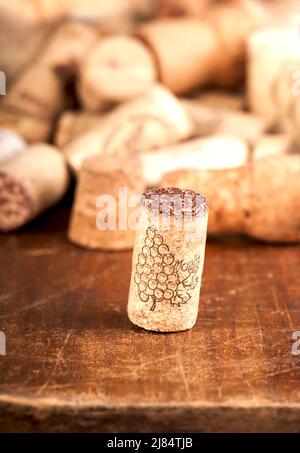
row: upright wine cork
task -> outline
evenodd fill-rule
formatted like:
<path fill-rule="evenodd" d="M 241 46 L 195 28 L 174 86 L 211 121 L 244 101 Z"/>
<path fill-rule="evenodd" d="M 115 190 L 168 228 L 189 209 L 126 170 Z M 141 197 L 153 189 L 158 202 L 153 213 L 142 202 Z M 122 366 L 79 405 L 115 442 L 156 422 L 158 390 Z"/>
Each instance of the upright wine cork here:
<path fill-rule="evenodd" d="M 26 144 L 22 137 L 18 134 L 12 130 L 8 129 L 0 128 L 0 164 L 1 164 L 17 155 L 25 150 Z"/>
<path fill-rule="evenodd" d="M 250 109 L 266 118 L 270 127 L 278 127 L 283 131 L 289 131 L 288 124 L 294 124 L 296 104 L 300 102 L 296 92 L 297 84 L 296 74 L 300 69 L 300 57 L 299 32 L 298 27 L 291 26 L 283 27 L 268 28 L 257 32 L 250 37 L 248 44 L 248 50 L 249 58 L 247 84 L 247 91 L 248 101 Z"/>
<path fill-rule="evenodd" d="M 67 189 L 69 181 L 69 177 L 66 164 L 62 154 L 53 147 L 45 144 L 31 146 L 24 152 L 5 162 L 0 168 L 0 231 L 9 231 L 20 227 L 54 204 L 61 199 Z"/>
<path fill-rule="evenodd" d="M 152 189 L 144 193 L 141 202 L 140 214 L 133 255 L 131 280 L 128 304 L 128 316 L 133 323 L 148 330 L 164 332 L 172 332 L 185 330 L 193 327 L 197 319 L 201 281 L 204 258 L 208 212 L 208 206 L 204 197 L 192 191 L 173 188 Z"/>
<path fill-rule="evenodd" d="M 99 153 L 117 156 L 130 154 L 138 153 L 168 145 L 190 137 L 194 132 L 192 123 L 186 112 L 175 97 L 166 89 L 160 85 L 155 85 L 148 93 L 121 106 L 108 115 L 102 126 L 95 128 L 79 137 L 67 146 L 64 150 L 68 162 L 74 173 L 78 172 L 84 159 Z"/>
<path fill-rule="evenodd" d="M 126 157 L 115 159 L 110 156 L 97 155 L 90 158 L 85 161 L 80 171 L 78 184 L 71 219 L 68 236 L 71 241 L 77 244 L 90 249 L 119 250 L 133 248 L 135 232 L 135 224 L 130 224 L 137 209 L 137 205 L 144 188 L 141 169 L 138 160 Z"/>
<path fill-rule="evenodd" d="M 6 108 L 0 107 L 0 127 L 10 129 L 21 135 L 27 143 L 32 144 L 30 143 L 44 142 L 48 141 L 50 137 L 52 129 L 52 121 L 42 119 L 37 117 L 33 117 L 10 108 Z"/>
<path fill-rule="evenodd" d="M 83 60 L 80 68 L 78 89 L 81 102 L 84 108 L 89 111 L 99 111 L 105 104 L 118 103 L 131 99 L 146 92 L 156 79 L 156 67 L 152 56 L 150 52 L 142 42 L 132 37 L 124 35 L 117 35 L 103 39 L 96 45 L 91 50 Z"/>

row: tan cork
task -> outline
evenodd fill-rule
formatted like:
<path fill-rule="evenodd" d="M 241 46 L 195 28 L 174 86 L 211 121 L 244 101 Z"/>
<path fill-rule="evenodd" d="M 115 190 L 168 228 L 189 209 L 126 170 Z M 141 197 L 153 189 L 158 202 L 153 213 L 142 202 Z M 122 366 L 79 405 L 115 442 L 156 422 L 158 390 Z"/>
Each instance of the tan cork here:
<path fill-rule="evenodd" d="M 31 144 L 48 141 L 51 135 L 53 124 L 52 120 L 45 120 L 37 117 L 33 117 L 10 108 L 6 108 L 2 107 L 0 111 L 0 127 L 10 129 L 21 135 L 25 141 Z"/>
<path fill-rule="evenodd" d="M 90 249 L 119 250 L 132 248 L 134 243 L 135 229 L 130 227 L 129 221 L 137 210 L 138 201 L 144 189 L 141 169 L 138 160 L 126 157 L 115 159 L 114 157 L 97 155 L 86 160 L 79 173 L 78 184 L 68 234 L 70 240 L 77 244 Z M 102 215 L 104 206 L 99 200 L 100 195 L 107 197 L 103 200 L 113 201 L 110 228 L 105 223 Z M 127 223 L 121 226 L 120 221 L 120 209 L 126 210 Z M 120 187 L 123 191 L 120 196 Z"/>
<path fill-rule="evenodd" d="M 0 166 L 0 231 L 9 231 L 20 227 L 60 200 L 67 190 L 69 179 L 67 167 L 64 159 L 61 153 L 52 146 L 44 144 L 32 146 Z"/>
<path fill-rule="evenodd" d="M 194 133 L 190 118 L 175 96 L 164 87 L 158 84 L 150 89 L 146 94 L 125 103 L 108 114 L 102 125 L 84 133 L 66 147 L 64 151 L 67 160 L 73 171 L 77 173 L 85 159 L 99 153 L 118 156 L 144 152 L 148 150 L 158 148 L 172 144 L 190 137 Z"/>
<path fill-rule="evenodd" d="M 287 132 L 293 132 L 299 139 L 299 129 L 298 125 L 300 108 L 299 95 L 297 95 L 300 84 L 296 76 L 298 71 L 300 71 L 300 57 L 299 32 L 297 26 L 287 26 L 283 27 L 271 27 L 257 32 L 250 37 L 248 44 L 248 49 L 249 63 L 247 69 L 247 94 L 249 106 L 252 111 L 265 117 L 270 127 L 277 127 L 280 131 Z"/>
<path fill-rule="evenodd" d="M 131 280 L 128 304 L 128 316 L 133 323 L 144 329 L 163 332 L 173 332 L 185 330 L 192 328 L 197 319 L 201 281 L 204 259 L 208 213 L 208 208 L 205 198 L 195 192 L 173 188 L 152 189 L 143 194 L 133 255 Z M 185 208 L 184 200 L 187 196 L 191 201 L 191 205 Z M 167 208 L 165 211 L 164 198 L 167 194 Z M 158 206 L 155 201 L 158 195 L 160 201 Z M 169 202 L 174 196 L 177 201 Z M 183 221 L 182 213 L 186 214 Z"/>
<path fill-rule="evenodd" d="M 156 79 L 156 69 L 154 60 L 151 53 L 141 41 L 133 37 L 124 35 L 117 35 L 103 39 L 96 45 L 91 50 L 83 60 L 80 66 L 78 89 L 81 102 L 85 110 L 96 112 L 100 110 L 107 104 L 119 103 L 133 98 L 146 92 Z"/>

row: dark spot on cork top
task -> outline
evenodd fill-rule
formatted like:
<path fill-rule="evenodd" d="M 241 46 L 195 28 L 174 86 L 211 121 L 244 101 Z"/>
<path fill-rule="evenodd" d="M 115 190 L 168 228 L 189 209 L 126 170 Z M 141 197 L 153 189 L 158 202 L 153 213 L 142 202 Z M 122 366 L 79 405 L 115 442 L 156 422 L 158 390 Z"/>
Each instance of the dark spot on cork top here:
<path fill-rule="evenodd" d="M 176 216 L 198 216 L 207 212 L 208 210 L 208 206 L 206 198 L 202 195 L 193 191 L 194 190 L 181 189 L 174 187 L 168 187 L 166 188 L 156 188 L 147 190 L 142 196 L 141 205 L 153 211 L 156 211 L 163 215 Z"/>

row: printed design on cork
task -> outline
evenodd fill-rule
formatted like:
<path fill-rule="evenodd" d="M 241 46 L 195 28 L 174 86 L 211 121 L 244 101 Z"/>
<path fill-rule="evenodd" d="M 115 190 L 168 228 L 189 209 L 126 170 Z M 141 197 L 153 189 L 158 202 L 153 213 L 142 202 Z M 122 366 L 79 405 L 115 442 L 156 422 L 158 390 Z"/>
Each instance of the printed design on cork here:
<path fill-rule="evenodd" d="M 148 113 L 143 114 L 133 115 L 124 121 L 118 123 L 112 130 L 105 141 L 103 148 L 104 151 L 110 154 L 117 154 L 120 147 L 120 143 L 122 143 L 125 149 L 130 149 L 130 151 L 138 151 L 142 145 L 142 141 L 146 139 L 145 135 L 147 127 L 155 127 L 160 137 L 162 136 L 168 142 L 172 142 L 176 136 L 176 129 L 170 122 L 158 116 Z M 149 140 L 151 135 L 152 143 L 149 144 L 149 149 L 161 145 L 161 140 L 157 143 L 154 138 L 157 134 L 152 133 L 148 135 L 147 140 Z"/>
<path fill-rule="evenodd" d="M 162 235 L 157 233 L 156 229 L 149 227 L 146 232 L 146 236 L 142 250 L 138 257 L 138 262 L 136 266 L 134 277 L 134 281 L 137 287 L 140 300 L 145 303 L 152 302 L 150 309 L 151 311 L 155 310 L 157 303 L 168 303 L 172 306 L 180 306 L 187 303 L 190 299 L 199 279 L 200 254 L 197 254 L 193 260 L 186 262 L 183 260 L 177 260 L 174 254 L 169 250 L 169 246 L 165 244 Z"/>

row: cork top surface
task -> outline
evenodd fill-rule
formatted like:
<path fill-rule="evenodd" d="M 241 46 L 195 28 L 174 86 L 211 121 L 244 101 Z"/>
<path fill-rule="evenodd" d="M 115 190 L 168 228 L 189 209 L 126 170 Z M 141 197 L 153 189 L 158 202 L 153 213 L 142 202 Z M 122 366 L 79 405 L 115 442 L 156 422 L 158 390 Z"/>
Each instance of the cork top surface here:
<path fill-rule="evenodd" d="M 208 211 L 208 204 L 206 198 L 202 195 L 191 190 L 185 189 L 181 189 L 174 187 L 165 187 L 163 188 L 158 188 L 150 189 L 143 193 L 141 200 L 141 205 L 153 211 L 156 211 L 161 214 L 171 216 L 200 216 Z"/>

